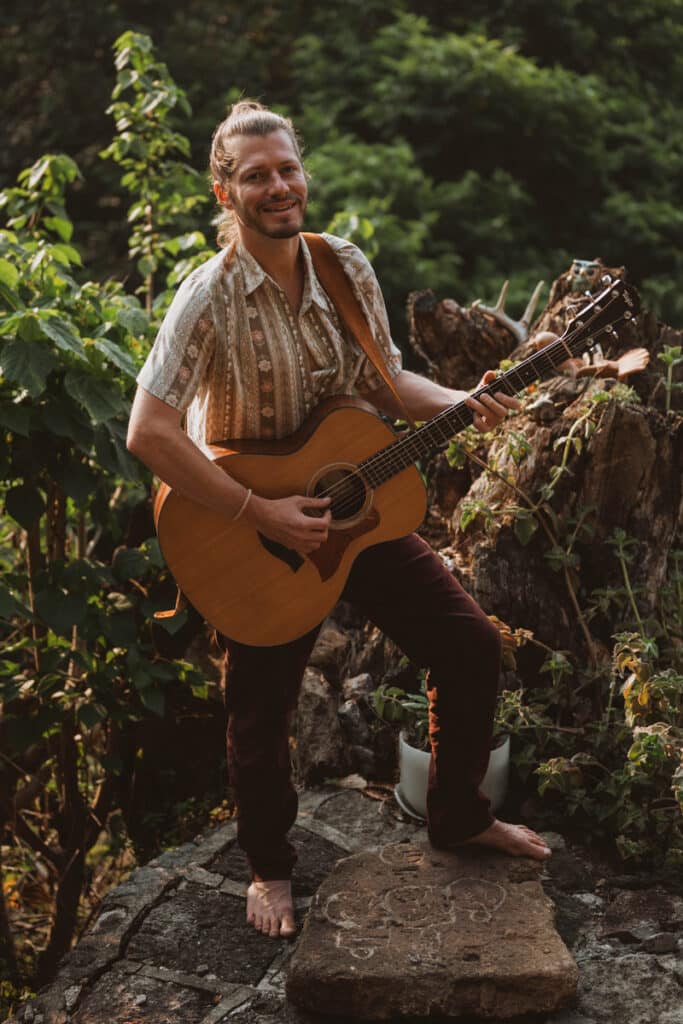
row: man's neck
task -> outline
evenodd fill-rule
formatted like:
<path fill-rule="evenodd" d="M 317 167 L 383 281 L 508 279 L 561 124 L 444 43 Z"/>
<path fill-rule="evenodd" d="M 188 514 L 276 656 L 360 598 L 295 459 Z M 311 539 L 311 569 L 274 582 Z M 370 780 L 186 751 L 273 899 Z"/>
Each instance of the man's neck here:
<path fill-rule="evenodd" d="M 242 225 L 238 226 L 240 241 L 263 268 L 273 279 L 282 285 L 295 279 L 299 272 L 299 266 L 300 238 L 299 234 L 289 238 L 269 238 Z"/>

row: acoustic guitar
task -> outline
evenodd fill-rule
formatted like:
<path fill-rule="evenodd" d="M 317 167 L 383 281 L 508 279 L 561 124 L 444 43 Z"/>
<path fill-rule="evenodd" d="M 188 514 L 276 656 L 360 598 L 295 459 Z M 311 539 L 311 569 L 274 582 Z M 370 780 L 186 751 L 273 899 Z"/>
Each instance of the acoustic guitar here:
<path fill-rule="evenodd" d="M 305 556 L 267 538 L 242 519 L 235 521 L 160 484 L 155 503 L 155 521 L 162 552 L 181 592 L 216 630 L 247 645 L 273 646 L 299 637 L 320 623 L 338 601 L 355 558 L 368 546 L 407 535 L 420 525 L 426 511 L 426 492 L 415 462 L 435 451 L 446 447 L 454 435 L 471 423 L 474 415 L 463 400 L 408 433 L 397 436 L 371 405 L 357 398 L 342 396 L 322 401 L 311 418 L 293 435 L 277 442 L 229 441 L 211 447 L 211 458 L 232 477 L 261 496 L 272 499 L 298 494 L 330 498 L 332 519 L 327 541 L 317 550 Z M 629 320 L 640 310 L 637 294 L 620 279 L 610 284 L 572 319 L 560 338 L 473 392 L 474 396 L 501 391 L 514 396 L 536 380 L 552 376 L 566 359 L 578 356 L 624 320 Z"/>

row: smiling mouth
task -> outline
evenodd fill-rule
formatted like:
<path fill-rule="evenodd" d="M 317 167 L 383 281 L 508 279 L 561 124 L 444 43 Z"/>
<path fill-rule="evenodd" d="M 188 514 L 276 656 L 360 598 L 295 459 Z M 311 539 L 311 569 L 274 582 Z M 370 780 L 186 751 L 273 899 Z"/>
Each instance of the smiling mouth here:
<path fill-rule="evenodd" d="M 263 212 L 270 213 L 286 213 L 293 209 L 297 206 L 297 200 L 293 200 L 281 203 L 264 205 L 262 208 Z"/>

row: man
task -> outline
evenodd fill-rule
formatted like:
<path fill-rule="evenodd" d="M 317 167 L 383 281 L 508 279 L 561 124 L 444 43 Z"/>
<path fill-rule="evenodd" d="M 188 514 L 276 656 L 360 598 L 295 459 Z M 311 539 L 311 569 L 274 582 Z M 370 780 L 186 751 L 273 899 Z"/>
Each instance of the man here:
<path fill-rule="evenodd" d="M 224 212 L 218 240 L 225 248 L 182 283 L 141 374 L 130 420 L 128 447 L 171 487 L 233 519 L 241 517 L 267 537 L 307 555 L 326 542 L 331 517 L 327 500 L 292 495 L 271 501 L 249 491 L 204 456 L 201 445 L 234 437 L 268 439 L 291 435 L 324 396 L 357 393 L 394 418 L 402 415 L 393 397 L 352 339 L 345 335 L 333 305 L 318 283 L 301 230 L 309 191 L 298 140 L 291 122 L 250 101 L 241 101 L 214 133 L 210 160 L 216 197 Z M 432 763 L 428 799 L 430 839 L 442 848 L 471 842 L 538 859 L 551 855 L 541 839 L 527 828 L 494 820 L 479 786 L 487 765 L 499 670 L 500 642 L 497 630 L 422 540 L 415 535 L 368 548 L 354 562 L 345 593 L 417 663 L 430 668 Z M 247 893 L 247 918 L 257 929 L 272 936 L 290 936 L 295 930 L 290 879 L 296 853 L 285 837 L 296 817 L 297 799 L 290 777 L 288 725 L 317 629 L 289 644 L 265 648 L 246 646 L 227 638 L 228 764 L 238 806 L 238 839 L 249 859 L 253 878 Z M 349 277 L 403 402 L 415 420 L 429 418 L 467 397 L 401 369 L 400 354 L 391 341 L 383 300 L 374 274 L 363 254 L 350 243 L 327 236 Z M 468 400 L 478 430 L 491 430 L 518 402 L 502 394 Z M 180 426 L 187 411 L 186 434 Z"/>

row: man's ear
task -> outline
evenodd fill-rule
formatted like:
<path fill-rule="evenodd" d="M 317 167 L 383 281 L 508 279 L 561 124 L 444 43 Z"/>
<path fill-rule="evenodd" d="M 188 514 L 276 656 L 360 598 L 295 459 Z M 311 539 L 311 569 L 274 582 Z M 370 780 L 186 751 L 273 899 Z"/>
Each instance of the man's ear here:
<path fill-rule="evenodd" d="M 218 181 L 213 181 L 213 190 L 217 200 L 220 204 L 232 209 L 232 205 L 229 194 Z"/>

